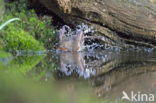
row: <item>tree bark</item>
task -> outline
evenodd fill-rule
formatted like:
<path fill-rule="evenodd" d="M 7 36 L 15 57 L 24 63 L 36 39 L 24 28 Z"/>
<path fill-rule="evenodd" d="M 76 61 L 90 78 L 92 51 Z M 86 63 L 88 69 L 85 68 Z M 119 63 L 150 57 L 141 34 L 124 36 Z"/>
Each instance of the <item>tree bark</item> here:
<path fill-rule="evenodd" d="M 100 32 L 100 35 L 103 35 L 108 37 L 116 41 L 118 40 L 122 40 L 126 44 L 142 45 L 150 47 L 155 47 L 156 45 L 156 5 L 152 3 L 154 1 L 150 0 L 151 1 L 145 0 L 40 0 L 40 1 L 46 8 L 50 10 L 54 13 L 56 14 L 67 23 L 69 24 L 76 25 L 82 23 L 86 23 L 92 25 L 96 28 L 96 30 Z"/>

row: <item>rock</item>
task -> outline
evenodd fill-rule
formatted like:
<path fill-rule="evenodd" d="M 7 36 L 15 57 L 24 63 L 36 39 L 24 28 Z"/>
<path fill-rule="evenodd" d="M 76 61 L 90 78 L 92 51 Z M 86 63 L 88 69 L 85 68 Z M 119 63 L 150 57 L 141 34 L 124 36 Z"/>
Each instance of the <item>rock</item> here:
<path fill-rule="evenodd" d="M 119 40 L 124 42 L 124 44 L 129 44 L 141 46 L 151 47 L 155 47 L 156 45 L 156 5 L 155 5 L 148 0 L 39 0 L 45 7 L 57 15 L 67 23 L 73 25 L 81 24 L 82 22 L 87 24 L 92 25 L 96 28 L 100 35 L 106 36 L 114 41 L 119 41 Z M 37 0 L 33 0 L 31 1 L 35 1 Z"/>

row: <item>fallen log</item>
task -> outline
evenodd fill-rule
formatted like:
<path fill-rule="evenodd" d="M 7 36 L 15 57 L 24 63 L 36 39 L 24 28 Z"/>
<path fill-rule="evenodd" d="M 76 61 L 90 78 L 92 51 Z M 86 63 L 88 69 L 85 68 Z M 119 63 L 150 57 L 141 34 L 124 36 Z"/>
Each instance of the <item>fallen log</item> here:
<path fill-rule="evenodd" d="M 154 47 L 156 46 L 156 5 L 152 3 L 155 0 L 102 0 L 39 0 L 41 4 L 42 4 L 48 9 L 60 17 L 65 22 L 74 26 L 78 24 L 85 23 L 94 26 L 99 33 L 99 35 L 102 35 L 112 39 L 115 41 L 120 41 L 125 42 L 122 44 L 129 44 L 141 46 Z"/>

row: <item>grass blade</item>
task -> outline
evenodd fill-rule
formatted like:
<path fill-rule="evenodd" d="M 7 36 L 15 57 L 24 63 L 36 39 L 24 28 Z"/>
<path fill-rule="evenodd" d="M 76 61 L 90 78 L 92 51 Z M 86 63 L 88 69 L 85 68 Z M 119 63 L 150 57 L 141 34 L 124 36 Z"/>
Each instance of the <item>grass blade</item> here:
<path fill-rule="evenodd" d="M 18 18 L 15 18 L 11 19 L 5 22 L 4 24 L 0 25 L 0 30 L 2 30 L 5 26 L 14 21 L 20 21 L 20 19 Z"/>

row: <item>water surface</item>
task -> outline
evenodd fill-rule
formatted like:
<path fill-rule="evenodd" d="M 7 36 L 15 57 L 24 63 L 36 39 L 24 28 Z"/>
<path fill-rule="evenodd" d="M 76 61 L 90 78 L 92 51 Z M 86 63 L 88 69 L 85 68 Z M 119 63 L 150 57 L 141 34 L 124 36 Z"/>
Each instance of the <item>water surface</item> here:
<path fill-rule="evenodd" d="M 87 93 L 104 100 L 109 99 L 115 101 L 120 100 L 123 95 L 122 92 L 125 91 L 129 94 L 133 91 L 137 93 L 139 92 L 143 93 L 152 94 L 156 95 L 156 52 L 152 51 L 153 52 L 145 51 L 137 51 L 133 50 L 129 51 L 120 51 L 112 52 L 114 51 L 104 50 L 106 51 L 82 52 L 62 52 L 58 53 L 50 51 L 46 52 L 28 53 L 21 53 L 17 55 L 3 58 L 0 58 L 0 63 L 4 66 L 1 66 L 1 74 L 5 74 L 6 72 L 10 74 L 14 74 L 18 73 L 30 80 L 41 83 L 45 84 L 48 82 L 53 82 L 56 86 L 58 91 L 65 91 L 65 92 L 69 91 L 72 93 L 78 92 L 80 88 L 80 90 L 87 91 Z"/>

